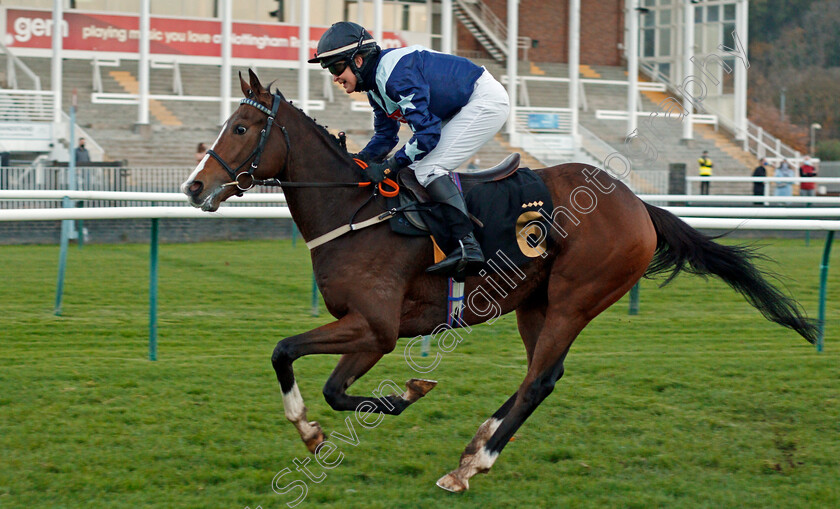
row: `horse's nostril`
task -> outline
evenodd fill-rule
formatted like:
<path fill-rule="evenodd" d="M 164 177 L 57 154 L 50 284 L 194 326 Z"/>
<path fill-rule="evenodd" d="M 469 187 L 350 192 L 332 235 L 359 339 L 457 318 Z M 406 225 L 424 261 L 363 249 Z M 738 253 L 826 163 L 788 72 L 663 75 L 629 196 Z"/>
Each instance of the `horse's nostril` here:
<path fill-rule="evenodd" d="M 203 183 L 199 181 L 195 181 L 188 187 L 190 194 L 195 195 L 199 194 L 202 191 L 203 187 Z"/>

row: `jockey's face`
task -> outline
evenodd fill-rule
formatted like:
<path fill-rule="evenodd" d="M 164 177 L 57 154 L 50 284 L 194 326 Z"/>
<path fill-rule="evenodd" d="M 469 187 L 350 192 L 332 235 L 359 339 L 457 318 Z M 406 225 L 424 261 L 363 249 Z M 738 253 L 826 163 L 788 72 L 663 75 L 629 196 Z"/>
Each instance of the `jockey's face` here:
<path fill-rule="evenodd" d="M 356 91 L 357 79 L 350 66 L 347 66 L 341 74 L 333 77 L 334 81 L 341 85 L 346 90 L 344 91 L 349 94 Z M 358 55 L 355 58 L 355 63 L 358 68 L 362 66 L 363 58 Z"/>

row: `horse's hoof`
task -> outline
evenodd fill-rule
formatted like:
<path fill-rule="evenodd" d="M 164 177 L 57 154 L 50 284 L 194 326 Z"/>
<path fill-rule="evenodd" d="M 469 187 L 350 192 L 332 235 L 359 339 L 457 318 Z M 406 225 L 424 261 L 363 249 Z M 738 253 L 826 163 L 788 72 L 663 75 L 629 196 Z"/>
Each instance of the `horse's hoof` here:
<path fill-rule="evenodd" d="M 451 492 L 456 493 L 465 491 L 469 489 L 468 481 L 464 480 L 463 481 L 456 477 L 453 473 L 449 473 L 438 480 L 436 484 L 438 487 Z"/>
<path fill-rule="evenodd" d="M 411 379 L 406 382 L 407 392 L 407 401 L 414 402 L 424 396 L 437 385 L 438 382 L 433 380 L 419 379 Z"/>
<path fill-rule="evenodd" d="M 312 421 L 308 423 L 316 430 L 314 434 L 307 438 L 303 439 L 306 446 L 310 453 L 314 454 L 318 446 L 325 441 L 325 436 L 319 423 L 315 421 Z"/>

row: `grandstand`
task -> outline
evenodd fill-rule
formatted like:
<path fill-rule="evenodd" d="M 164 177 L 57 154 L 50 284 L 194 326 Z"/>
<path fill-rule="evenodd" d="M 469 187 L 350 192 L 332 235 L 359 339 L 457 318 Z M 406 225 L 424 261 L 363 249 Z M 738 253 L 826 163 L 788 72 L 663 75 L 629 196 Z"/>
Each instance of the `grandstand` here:
<path fill-rule="evenodd" d="M 107 94 L 127 94 L 137 90 L 137 63 L 131 60 L 116 61 L 111 66 L 99 68 L 100 77 L 94 78 L 94 66 L 90 60 L 68 59 L 63 62 L 63 104 L 70 104 L 73 89 L 78 93 L 77 123 L 104 149 L 104 160 L 125 161 L 132 166 L 191 166 L 196 143 L 213 141 L 218 133 L 218 103 L 182 100 L 153 101 L 151 108 L 151 132 L 144 134 L 134 131 L 136 105 L 94 101 L 94 82 L 101 82 L 101 91 Z M 656 162 L 639 170 L 667 171 L 668 163 L 685 163 L 690 169 L 701 150 L 709 150 L 717 175 L 743 175 L 755 165 L 755 159 L 722 132 L 706 125 L 695 125 L 695 144 L 690 147 L 680 144 L 679 120 L 658 119 L 656 131 L 645 133 L 659 150 Z M 624 122 L 597 118 L 597 110 L 621 110 L 626 104 L 626 86 L 613 84 L 609 82 L 626 80 L 626 71 L 619 67 L 587 66 L 582 76 L 592 76 L 584 86 L 587 105 L 580 113 L 581 124 L 617 150 L 621 150 L 626 135 Z M 314 118 L 334 131 L 347 131 L 352 146 L 361 147 L 372 133 L 371 114 L 353 107 L 354 103 L 367 104 L 362 93 L 349 97 L 336 87 L 332 94 L 325 93 L 324 70 L 310 70 L 310 100 L 324 102 L 323 110 L 310 112 Z M 187 95 L 204 97 L 218 95 L 219 66 L 187 64 L 179 66 L 181 85 Z M 540 108 L 554 108 L 567 103 L 568 83 L 527 83 L 529 106 Z M 274 83 L 292 100 L 297 90 L 297 69 L 257 68 L 262 80 Z M 522 77 L 568 77 L 566 64 L 526 63 L 519 72 Z M 477 155 L 484 164 L 491 164 L 513 150 L 523 151 L 508 144 L 500 134 Z M 174 69 L 153 69 L 150 74 L 150 94 L 172 94 Z M 22 57 L 21 61 L 45 83 L 50 81 L 50 62 L 48 58 Z M 641 95 L 641 110 L 648 112 L 662 111 L 658 104 L 667 96 L 663 93 L 648 92 Z M 505 76 L 503 68 L 492 60 L 478 59 L 478 63 L 485 66 L 500 80 Z M 557 161 L 550 158 L 544 162 L 525 153 L 527 164 L 541 166 Z M 238 90 L 238 76 L 231 76 L 233 90 Z M 597 83 L 602 78 L 605 84 Z"/>
<path fill-rule="evenodd" d="M 605 22 L 618 31 L 625 22 L 621 2 L 582 5 L 582 17 L 590 26 L 579 35 L 583 44 L 578 125 L 572 130 L 569 103 L 569 69 L 561 35 L 566 35 L 565 24 L 560 24 L 557 34 L 540 32 L 535 20 L 541 11 L 545 18 L 559 7 L 527 2 L 522 11 L 532 31 L 520 38 L 517 72 L 519 87 L 514 129 L 498 135 L 464 166 L 490 166 L 513 151 L 521 152 L 526 166 L 541 167 L 575 160 L 601 166 L 609 153 L 627 152 L 628 62 L 610 42 L 601 42 L 594 26 Z M 192 166 L 197 143 L 210 143 L 218 135 L 221 59 L 171 54 L 152 55 L 149 73 L 149 124 L 137 126 L 139 76 L 137 55 L 100 51 L 71 51 L 62 58 L 62 111 L 68 112 L 73 90 L 78 93 L 77 135 L 86 137 L 96 160 L 115 161 L 134 168 Z M 632 159 L 634 172 L 626 183 L 643 192 L 666 192 L 667 173 L 672 165 L 685 165 L 687 175 L 695 174 L 698 155 L 708 150 L 718 176 L 748 175 L 762 154 L 796 158 L 800 155 L 765 138 L 744 140 L 734 121 L 718 114 L 696 115 L 689 139 L 681 129 L 682 120 L 662 118 L 646 122 L 649 114 L 664 113 L 661 102 L 670 97 L 683 100 L 667 78 L 677 74 L 662 58 L 646 58 L 649 54 L 662 55 L 661 48 L 641 47 L 639 57 L 655 78 L 640 73 L 639 81 L 650 86 L 639 87 L 637 136 L 650 146 L 644 157 Z M 346 131 L 350 150 L 359 150 L 372 134 L 371 116 L 364 94 L 348 96 L 330 82 L 328 73 L 313 67 L 309 69 L 309 114 L 333 132 Z M 500 30 L 480 21 L 478 14 L 498 10 L 498 1 L 456 0 L 454 10 L 458 20 L 453 31 L 460 46 L 452 51 L 473 56 L 502 82 L 507 82 L 506 48 L 493 49 L 481 34 Z M 6 89 L 33 89 L 51 81 L 52 65 L 48 52 L 25 47 L 18 49 L 0 45 L 0 83 Z M 251 63 L 264 83 L 273 82 L 293 101 L 298 89 L 298 63 L 289 59 L 274 61 L 256 56 Z M 69 135 L 55 132 L 51 143 L 42 143 L 40 149 L 13 150 L 11 159 L 26 165 L 35 159 L 68 160 Z M 396 32 L 386 37 L 412 42 L 424 36 L 433 48 L 446 43 L 446 37 L 430 33 Z M 671 19 L 672 28 L 679 28 L 680 7 L 655 7 L 657 19 Z M 717 26 L 702 15 L 712 7 L 698 7 L 699 20 L 706 19 L 704 38 L 710 26 L 722 34 L 728 25 Z M 235 101 L 239 88 L 237 73 L 247 68 L 238 64 L 230 75 L 232 95 Z M 733 184 L 715 192 L 748 193 L 748 184 Z M 734 1 L 724 9 L 724 20 L 735 20 Z M 680 56 L 667 48 L 671 64 Z M 6 17 L 14 17 L 15 8 L 5 8 Z M 714 104 L 727 100 L 724 89 Z M 410 136 L 410 131 L 402 129 L 403 141 Z M 706 43 L 701 54 L 710 53 Z M 281 27 L 293 31 L 294 24 Z M 497 17 L 495 25 L 505 23 Z"/>

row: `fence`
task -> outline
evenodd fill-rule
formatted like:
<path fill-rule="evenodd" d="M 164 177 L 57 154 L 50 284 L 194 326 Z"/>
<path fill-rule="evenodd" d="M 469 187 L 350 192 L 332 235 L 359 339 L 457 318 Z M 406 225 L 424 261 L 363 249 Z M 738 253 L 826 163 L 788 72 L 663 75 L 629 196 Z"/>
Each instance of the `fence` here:
<path fill-rule="evenodd" d="M 75 188 L 81 191 L 129 192 L 152 193 L 180 193 L 180 186 L 193 171 L 192 167 L 81 167 L 76 169 L 77 180 Z M 13 190 L 62 191 L 70 188 L 68 178 L 69 170 L 65 167 L 0 167 L 0 190 Z M 61 203 L 56 201 L 28 200 L 21 199 L 14 202 L 0 201 L 0 209 L 19 208 L 54 208 L 61 207 Z M 103 197 L 87 202 L 92 207 L 127 206 L 144 206 L 155 200 L 143 199 L 117 200 Z M 282 194 L 282 189 L 261 187 L 250 191 L 248 195 L 259 194 Z M 180 205 L 187 206 L 186 201 L 182 199 Z M 265 202 L 256 206 L 267 206 Z M 242 203 L 234 199 L 235 204 Z"/>
<path fill-rule="evenodd" d="M 103 208 L 48 210 L 12 210 L 0 211 L 0 221 L 79 219 L 146 218 L 152 220 L 149 286 L 149 360 L 157 360 L 157 326 L 158 218 L 185 217 L 195 218 L 256 217 L 290 217 L 288 209 L 283 206 L 268 210 L 252 207 L 238 209 L 225 207 L 214 213 L 205 213 L 196 209 L 179 207 L 113 207 Z M 684 221 L 695 228 L 782 230 L 822 230 L 828 232 L 822 262 L 820 266 L 819 335 L 817 342 L 817 352 L 822 351 L 825 332 L 825 306 L 829 255 L 835 231 L 840 229 L 840 221 L 789 219 L 758 219 L 702 217 L 685 217 Z M 66 226 L 62 230 L 61 253 L 59 261 L 59 277 L 56 295 L 56 314 L 60 314 L 63 289 L 64 273 L 67 255 L 68 230 Z M 839 217 L 839 210 L 824 210 L 826 216 Z M 766 215 L 766 209 L 755 209 L 757 214 Z M 716 215 L 716 209 L 706 209 L 705 213 Z M 663 196 L 652 196 L 657 201 L 668 200 Z M 638 309 L 638 291 L 630 299 L 636 299 L 636 309 Z M 18 193 L 21 198 L 27 198 L 26 191 Z M 264 199 L 273 198 L 280 202 L 282 197 L 264 197 Z M 53 192 L 56 197 L 62 192 Z M 31 197 L 40 198 L 38 193 Z M 123 196 L 113 196 L 118 200 Z M 690 197 L 682 196 L 683 201 Z"/>
<path fill-rule="evenodd" d="M 770 197 L 770 183 L 778 184 L 784 182 L 789 182 L 797 186 L 805 182 L 819 184 L 840 184 L 840 177 L 813 177 L 803 178 L 799 176 L 791 177 L 763 177 L 741 176 L 722 176 L 718 177 L 706 176 L 686 176 L 686 194 L 693 195 L 692 182 L 720 182 L 718 183 L 728 182 L 732 183 L 739 182 L 764 183 L 764 196 Z"/>
<path fill-rule="evenodd" d="M 156 360 L 157 326 L 157 306 L 158 224 L 159 218 L 194 218 L 291 217 L 287 207 L 275 207 L 271 209 L 252 207 L 242 208 L 224 207 L 213 213 L 202 212 L 194 208 L 174 207 L 121 207 L 76 209 L 6 210 L 0 211 L 0 221 L 53 220 L 63 220 L 58 286 L 56 300 L 56 314 L 60 314 L 64 274 L 69 236 L 69 224 L 71 219 L 105 219 L 146 218 L 151 219 L 150 298 L 149 348 L 150 360 Z M 715 229 L 802 230 L 819 230 L 828 232 L 820 270 L 819 305 L 819 319 L 820 328 L 816 351 L 822 351 L 825 331 L 825 306 L 829 257 L 835 231 L 840 230 L 840 220 L 768 219 L 760 217 L 772 215 L 768 209 L 755 208 L 748 214 L 739 214 L 739 218 L 701 217 L 683 217 L 683 221 L 696 228 Z M 57 200 L 71 192 L 54 191 L 50 193 L 27 191 L 0 191 L 0 199 L 21 198 L 51 198 Z M 654 195 L 647 197 L 649 201 L 684 201 L 693 197 L 683 196 Z M 254 194 L 242 199 L 280 203 L 285 200 L 282 196 L 261 196 Z M 840 209 L 812 209 L 813 214 L 825 217 L 840 217 Z M 184 196 L 161 196 L 145 195 L 138 198 L 148 198 L 154 201 L 184 201 Z M 701 211 L 705 216 L 731 215 L 727 209 L 708 209 Z M 638 290 L 631 294 L 631 310 L 638 307 Z M 127 196 L 114 194 L 111 199 L 118 201 Z M 88 199 L 105 198 L 94 193 Z M 673 213 L 686 212 L 672 207 Z M 822 200 L 830 200 L 837 204 L 840 198 Z M 85 198 L 76 192 L 76 198 Z M 742 216 L 760 216 L 756 219 Z M 779 216 L 779 210 L 772 212 Z M 722 198 L 708 196 L 704 198 Z M 751 196 L 742 198 L 755 199 Z M 820 199 L 808 197 L 815 201 Z M 313 295 L 316 290 L 313 284 Z"/>
<path fill-rule="evenodd" d="M 0 121 L 9 122 L 53 122 L 55 113 L 55 95 L 50 91 L 18 90 L 8 90 L 0 89 Z"/>

